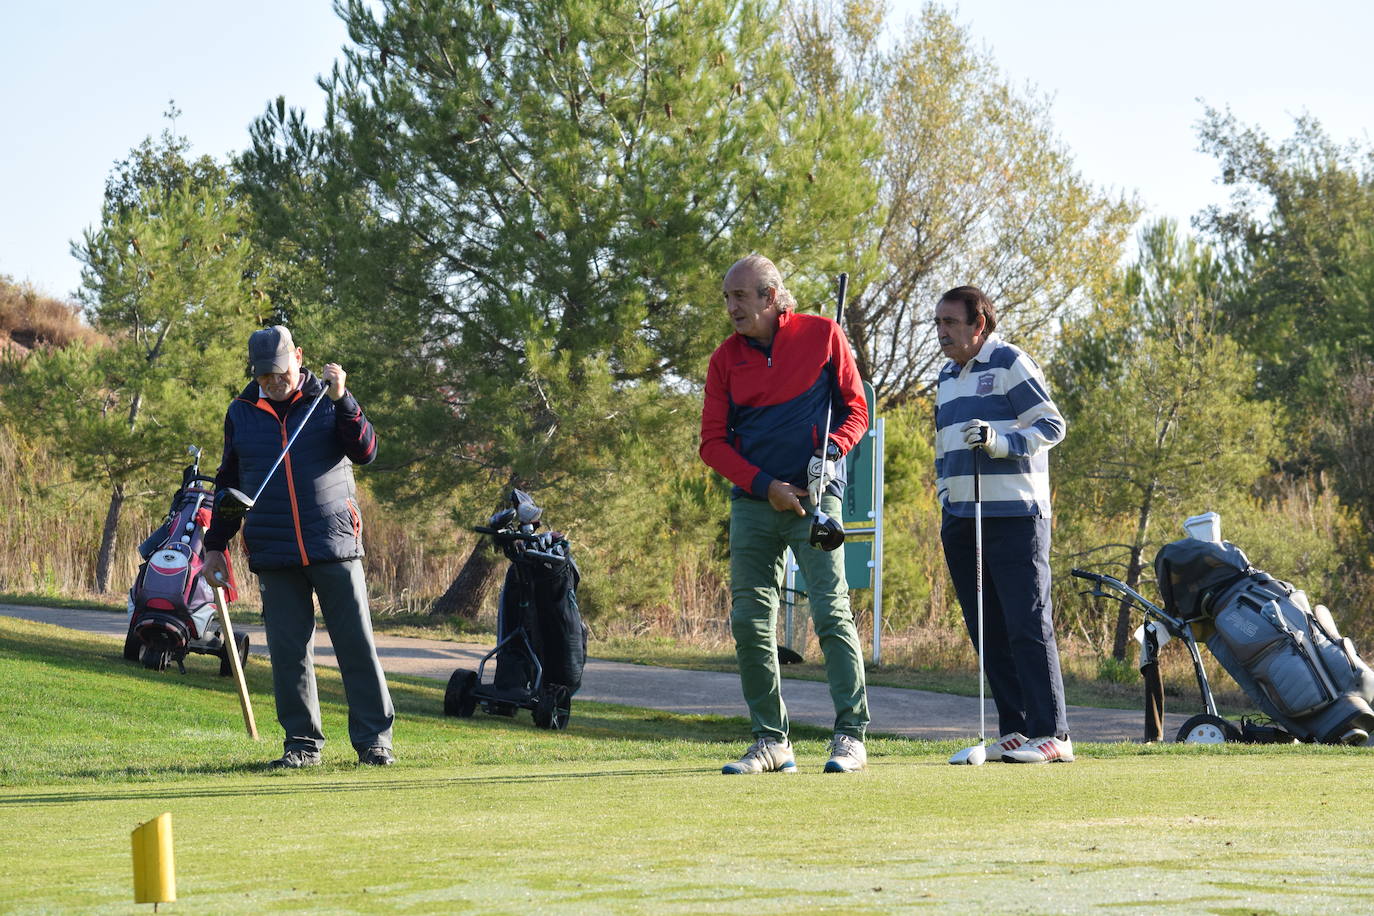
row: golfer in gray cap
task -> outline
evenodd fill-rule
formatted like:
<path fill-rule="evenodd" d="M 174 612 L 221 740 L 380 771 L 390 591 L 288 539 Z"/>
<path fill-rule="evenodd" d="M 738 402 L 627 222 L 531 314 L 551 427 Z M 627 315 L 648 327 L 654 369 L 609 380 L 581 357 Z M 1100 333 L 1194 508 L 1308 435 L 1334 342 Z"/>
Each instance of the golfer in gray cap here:
<path fill-rule="evenodd" d="M 317 599 L 338 660 L 348 702 L 350 738 L 361 764 L 388 765 L 394 761 L 391 745 L 394 710 L 374 643 L 362 563 L 362 523 L 351 465 L 371 463 L 377 451 L 374 429 L 345 385 L 347 376 L 340 364 L 327 363 L 318 378 L 302 366 L 302 352 L 285 326 L 254 331 L 248 342 L 248 373 L 254 380 L 231 402 L 226 416 L 223 458 L 216 476 L 216 491 L 233 488 L 260 493 L 242 520 L 217 510 L 205 540 L 207 576 L 227 572 L 224 551 L 241 526 L 250 568 L 258 577 L 271 660 L 278 719 L 285 732 L 283 756 L 271 764 L 278 769 L 319 765 L 324 744 L 313 663 L 315 616 L 313 597 Z M 282 467 L 267 477 L 279 456 Z M 283 457 L 283 450 L 291 436 L 297 436 Z"/>

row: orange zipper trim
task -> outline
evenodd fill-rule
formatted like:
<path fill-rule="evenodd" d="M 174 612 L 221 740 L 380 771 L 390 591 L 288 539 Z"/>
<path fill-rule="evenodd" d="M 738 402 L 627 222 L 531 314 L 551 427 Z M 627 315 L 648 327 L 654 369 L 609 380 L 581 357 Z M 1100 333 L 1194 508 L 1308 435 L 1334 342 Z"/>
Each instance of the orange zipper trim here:
<path fill-rule="evenodd" d="M 283 467 L 285 472 L 296 541 L 303 567 L 310 565 L 303 539 L 303 535 L 289 453 L 286 453 L 283 460 Z M 254 405 L 270 414 L 278 421 L 281 431 L 283 449 L 285 449 L 289 440 L 285 418 L 278 416 L 273 408 L 260 398 Z M 290 402 L 293 406 L 302 396 L 298 388 Z"/>

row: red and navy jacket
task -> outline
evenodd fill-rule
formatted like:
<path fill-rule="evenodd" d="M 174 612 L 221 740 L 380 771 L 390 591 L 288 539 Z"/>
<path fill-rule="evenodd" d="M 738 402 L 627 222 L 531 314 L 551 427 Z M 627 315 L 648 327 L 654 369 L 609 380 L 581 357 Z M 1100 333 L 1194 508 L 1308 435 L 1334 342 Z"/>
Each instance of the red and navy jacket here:
<path fill-rule="evenodd" d="M 353 396 L 347 392 L 337 403 L 324 397 L 243 522 L 244 547 L 252 570 L 276 569 L 357 558 L 364 555 L 352 464 L 369 464 L 376 456 L 376 433 Z M 216 490 L 232 486 L 252 495 L 326 383 L 304 369 L 302 382 L 285 406 L 268 401 L 254 381 L 232 401 L 226 415 L 223 459 L 216 475 Z M 240 527 L 240 521 L 223 519 L 217 512 L 204 540 L 207 550 L 223 550 Z"/>
<path fill-rule="evenodd" d="M 868 428 L 868 412 L 862 385 L 849 346 L 837 323 L 827 317 L 781 312 L 777 330 L 768 348 L 736 332 L 718 347 L 710 359 L 705 390 L 699 453 L 703 461 L 733 483 L 732 497 L 766 499 L 769 486 L 775 478 L 805 489 L 808 462 L 825 438 L 826 405 L 833 405 L 829 436 L 843 454 L 849 452 Z M 836 462 L 840 476 L 827 490 L 843 499 L 845 463 Z"/>

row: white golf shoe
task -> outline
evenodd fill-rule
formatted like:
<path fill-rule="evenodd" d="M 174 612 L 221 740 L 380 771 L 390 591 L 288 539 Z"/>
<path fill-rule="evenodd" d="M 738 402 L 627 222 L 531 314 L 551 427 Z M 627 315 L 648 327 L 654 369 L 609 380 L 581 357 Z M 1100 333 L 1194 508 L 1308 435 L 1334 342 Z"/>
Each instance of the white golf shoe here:
<path fill-rule="evenodd" d="M 836 733 L 829 745 L 830 757 L 824 766 L 824 772 L 830 773 L 839 772 L 853 772 L 863 769 L 867 762 L 866 750 L 862 741 L 852 736 Z"/>
<path fill-rule="evenodd" d="M 740 760 L 724 765 L 721 773 L 729 775 L 752 774 L 767 772 L 797 773 L 792 747 L 787 739 L 778 740 L 768 736 L 759 738 L 747 751 Z"/>
<path fill-rule="evenodd" d="M 1026 745 L 1029 740 L 1026 736 L 1018 732 L 1014 732 L 1003 735 L 989 744 L 986 751 L 988 761 L 1001 761 L 1006 754 Z"/>
<path fill-rule="evenodd" d="M 1054 736 L 1047 736 L 1030 740 L 1023 746 L 1004 754 L 1003 761 L 1018 763 L 1074 762 L 1072 742 L 1068 737 L 1061 739 Z"/>

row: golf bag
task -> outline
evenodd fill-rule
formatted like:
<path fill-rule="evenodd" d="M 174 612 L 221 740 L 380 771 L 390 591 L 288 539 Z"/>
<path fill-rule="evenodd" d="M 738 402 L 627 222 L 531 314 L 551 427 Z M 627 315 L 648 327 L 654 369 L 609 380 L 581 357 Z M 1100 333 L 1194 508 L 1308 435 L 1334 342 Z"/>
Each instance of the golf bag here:
<path fill-rule="evenodd" d="M 182 484 L 173 499 L 166 519 L 138 548 L 142 561 L 128 597 L 129 626 L 124 648 L 124 657 L 154 670 L 164 670 L 172 661 L 185 674 L 184 659 L 189 652 L 219 656 L 221 676 L 229 676 L 231 668 L 216 612 L 212 587 L 203 575 L 204 557 L 203 539 L 211 521 L 215 480 L 200 475 L 198 466 L 199 450 L 192 449 L 193 461 L 183 472 Z M 246 662 L 249 646 L 248 635 L 239 633 L 235 642 L 242 661 Z M 227 602 L 237 599 L 233 576 L 225 590 Z"/>
<path fill-rule="evenodd" d="M 1186 538 L 1164 546 L 1154 559 L 1157 582 L 1167 610 L 1182 622 L 1211 623 L 1205 642 L 1212 654 L 1262 711 L 1287 733 L 1300 740 L 1339 744 L 1361 744 L 1374 729 L 1374 671 L 1357 653 L 1351 640 L 1341 637 L 1327 608 L 1320 605 L 1313 609 L 1302 591 L 1251 566 L 1244 553 L 1232 543 Z"/>
<path fill-rule="evenodd" d="M 498 644 L 504 643 L 508 649 L 498 652 L 494 683 L 502 688 L 523 687 L 527 689 L 536 682 L 537 672 L 529 654 L 515 649 L 516 642 L 507 638 L 523 630 L 540 665 L 544 682 L 566 686 L 571 697 L 580 688 L 586 656 L 587 629 L 581 618 L 576 593 L 580 580 L 580 573 L 570 555 L 568 542 L 560 534 L 548 532 L 530 549 L 521 550 L 525 542 L 513 542 L 507 553 L 510 563 L 499 600 L 497 623 Z M 565 563 L 550 562 L 549 555 L 568 559 Z"/>
<path fill-rule="evenodd" d="M 536 533 L 543 511 L 521 490 L 511 490 L 510 505 L 474 531 L 491 536 L 510 562 L 499 600 L 497 623 L 497 645 L 483 657 L 477 672 L 458 668 L 451 676 L 444 702 L 445 715 L 470 717 L 479 705 L 489 714 L 513 716 L 519 708 L 529 708 L 538 727 L 564 729 L 570 716 L 571 698 L 581 686 L 589 631 L 581 618 L 576 593 L 581 577 L 565 537 L 559 532 Z M 486 667 L 493 658 L 496 666 L 490 681 L 486 677 Z"/>

